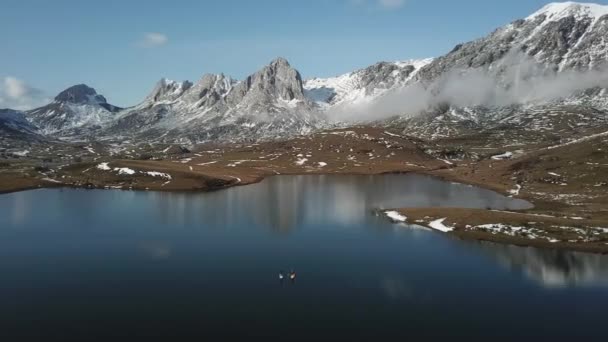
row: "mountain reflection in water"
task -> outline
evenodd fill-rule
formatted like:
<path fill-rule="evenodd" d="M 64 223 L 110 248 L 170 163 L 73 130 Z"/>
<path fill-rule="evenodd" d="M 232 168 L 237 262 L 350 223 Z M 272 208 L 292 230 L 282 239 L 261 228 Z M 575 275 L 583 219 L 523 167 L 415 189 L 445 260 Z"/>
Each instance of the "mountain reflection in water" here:
<path fill-rule="evenodd" d="M 297 231 L 319 226 L 333 230 L 357 227 L 385 232 L 408 231 L 412 239 L 422 236 L 443 237 L 437 232 L 414 231 L 417 226 L 393 225 L 383 218 L 370 214 L 373 209 L 404 207 L 457 207 L 505 209 L 522 209 L 531 206 L 527 201 L 509 198 L 491 191 L 466 185 L 446 182 L 430 177 L 411 174 L 400 174 L 370 176 L 312 176 L 274 176 L 256 184 L 207 193 L 174 193 L 117 191 L 49 190 L 16 193 L 0 196 L 5 213 L 2 223 L 4 227 L 38 226 L 32 221 L 45 212 L 51 217 L 42 219 L 42 229 L 60 226 L 94 230 L 93 225 L 119 227 L 127 223 L 122 221 L 112 222 L 119 218 L 136 227 L 145 229 L 151 222 L 161 224 L 164 229 L 198 229 L 220 231 L 241 227 L 260 232 L 288 236 Z M 520 270 L 529 278 L 547 287 L 588 286 L 608 286 L 608 256 L 520 247 L 505 245 L 454 240 L 455 244 L 463 243 L 468 248 L 491 256 L 508 269 Z M 169 242 L 144 239 L 137 248 L 156 259 L 163 259 L 171 256 L 173 248 Z M 395 281 L 383 281 L 392 294 L 403 292 Z"/>
<path fill-rule="evenodd" d="M 482 242 L 477 245 L 484 253 L 493 257 L 498 260 L 500 264 L 509 269 L 522 272 L 530 279 L 546 287 L 593 286 L 608 286 L 608 257 L 603 255 L 557 250 L 530 248 Z"/>
<path fill-rule="evenodd" d="M 207 194 L 205 203 L 201 205 L 192 201 L 189 195 L 169 193 L 154 193 L 149 195 L 161 198 L 158 209 L 163 215 L 163 219 L 172 222 L 186 219 L 188 210 L 197 210 L 202 220 L 217 225 L 227 225 L 246 218 L 253 225 L 267 228 L 272 231 L 286 233 L 301 225 L 320 223 L 343 225 L 358 223 L 368 218 L 371 210 L 375 209 L 405 207 L 451 207 L 507 209 L 518 209 L 529 208 L 530 204 L 523 200 L 508 198 L 491 191 L 466 185 L 446 182 L 430 177 L 412 174 L 402 175 L 391 174 L 372 176 L 277 176 L 266 179 L 260 183 Z"/>

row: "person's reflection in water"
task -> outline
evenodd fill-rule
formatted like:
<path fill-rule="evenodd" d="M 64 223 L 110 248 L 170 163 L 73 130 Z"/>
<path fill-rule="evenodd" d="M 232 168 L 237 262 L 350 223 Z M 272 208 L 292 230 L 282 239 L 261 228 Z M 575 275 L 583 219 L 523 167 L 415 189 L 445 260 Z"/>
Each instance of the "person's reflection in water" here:
<path fill-rule="evenodd" d="M 289 277 L 292 284 L 295 284 L 296 278 L 296 274 L 294 270 L 292 269 L 290 272 Z"/>

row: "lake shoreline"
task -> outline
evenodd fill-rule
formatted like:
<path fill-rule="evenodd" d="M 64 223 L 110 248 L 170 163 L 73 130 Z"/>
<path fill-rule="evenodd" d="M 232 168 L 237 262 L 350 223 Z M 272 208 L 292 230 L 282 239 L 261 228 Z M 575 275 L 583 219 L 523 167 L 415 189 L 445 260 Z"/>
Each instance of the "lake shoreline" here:
<path fill-rule="evenodd" d="M 604 228 L 593 231 L 588 235 L 584 234 L 585 230 L 580 227 L 602 227 L 607 222 L 588 220 L 583 220 L 564 217 L 547 216 L 536 214 L 530 214 L 523 211 L 507 211 L 460 208 L 442 208 L 404 208 L 385 211 L 394 216 L 395 212 L 399 214 L 399 220 L 391 220 L 407 224 L 419 225 L 447 235 L 465 240 L 474 240 L 528 247 L 576 251 L 601 254 L 608 254 L 608 245 L 604 242 L 608 237 L 608 230 Z M 603 242 L 587 241 L 583 240 L 591 238 L 601 239 Z M 447 228 L 443 231 L 438 230 L 437 223 L 441 224 L 440 228 Z"/>
<path fill-rule="evenodd" d="M 589 220 L 572 220 L 565 217 L 543 216 L 543 214 L 528 214 L 534 208 L 515 211 L 498 211 L 479 209 L 457 208 L 398 208 L 394 209 L 409 219 L 406 223 L 420 225 L 429 228 L 429 221 L 445 218 L 449 221 L 448 225 L 457 227 L 446 235 L 464 240 L 483 241 L 525 247 L 529 247 L 586 252 L 591 253 L 608 254 L 608 246 L 604 243 L 580 243 L 556 241 L 551 242 L 545 239 L 532 239 L 519 236 L 511 236 L 478 230 L 474 231 L 466 229 L 467 224 L 475 223 L 481 225 L 497 224 L 507 226 L 515 226 L 522 223 L 522 217 L 529 219 L 535 219 L 538 229 L 558 223 L 565 225 L 603 225 L 608 226 L 608 222 Z M 276 176 L 317 175 L 331 175 L 336 176 L 361 175 L 416 174 L 443 180 L 449 182 L 454 182 L 493 191 L 508 196 L 509 192 L 504 187 L 492 182 L 483 182 L 473 179 L 469 179 L 446 172 L 437 172 L 446 169 L 416 170 L 401 169 L 403 170 L 386 170 L 379 172 L 290 172 L 278 174 L 274 173 L 263 173 L 255 177 L 245 175 L 236 182 L 215 176 L 205 175 L 206 179 L 215 179 L 217 185 L 197 188 L 181 188 L 179 180 L 171 187 L 156 186 L 149 184 L 145 186 L 135 186 L 127 188 L 116 188 L 105 185 L 84 184 L 80 185 L 70 184 L 61 184 L 49 181 L 32 179 L 28 186 L 8 188 L 1 186 L 7 184 L 6 180 L 0 184 L 0 194 L 39 189 L 65 188 L 76 189 L 151 191 L 182 193 L 189 193 L 208 192 L 225 190 L 237 186 L 244 186 L 259 183 L 270 177 Z M 536 208 L 535 199 L 528 196 L 517 196 L 517 198 L 528 201 Z M 486 219 L 481 221 L 472 219 L 472 215 Z"/>

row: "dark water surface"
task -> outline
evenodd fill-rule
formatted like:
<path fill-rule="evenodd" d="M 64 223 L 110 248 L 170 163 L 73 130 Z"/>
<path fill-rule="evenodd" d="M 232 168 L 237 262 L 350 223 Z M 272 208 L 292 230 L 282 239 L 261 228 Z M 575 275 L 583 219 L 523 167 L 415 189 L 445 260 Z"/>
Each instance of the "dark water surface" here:
<path fill-rule="evenodd" d="M 507 209 L 527 207 L 527 202 L 510 199 L 489 191 L 415 175 L 385 175 L 381 176 L 280 176 L 267 179 L 261 183 L 212 193 L 190 194 L 85 190 L 40 190 L 0 195 L 0 341 L 134 340 L 207 341 L 269 337 L 277 340 L 378 341 L 405 340 L 419 335 L 442 336 L 557 338 L 607 335 L 605 325 L 608 300 L 608 258 L 604 256 L 523 248 L 457 240 L 440 233 L 403 225 L 396 225 L 372 214 L 372 209 L 414 206 L 450 206 Z M 298 276 L 295 283 L 278 281 L 278 270 L 296 269 Z"/>

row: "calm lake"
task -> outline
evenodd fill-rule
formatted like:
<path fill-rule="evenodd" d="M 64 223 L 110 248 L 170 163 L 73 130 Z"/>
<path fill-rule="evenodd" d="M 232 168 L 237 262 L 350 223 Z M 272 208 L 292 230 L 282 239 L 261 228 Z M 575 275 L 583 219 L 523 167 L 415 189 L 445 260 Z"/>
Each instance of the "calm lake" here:
<path fill-rule="evenodd" d="M 463 241 L 418 227 L 395 224 L 373 214 L 375 208 L 440 206 L 506 209 L 525 208 L 529 203 L 504 197 L 494 192 L 417 175 L 384 175 L 380 176 L 276 176 L 257 184 L 208 193 L 194 194 L 90 190 L 47 189 L 0 195 L 0 341 L 49 340 L 184 340 L 188 337 L 218 341 L 247 336 L 300 340 L 402 340 L 420 335 L 443 336 L 557 338 L 606 335 L 605 316 L 608 305 L 608 257 Z M 278 272 L 296 270 L 297 281 L 279 281 Z"/>

